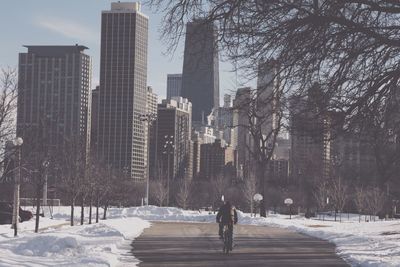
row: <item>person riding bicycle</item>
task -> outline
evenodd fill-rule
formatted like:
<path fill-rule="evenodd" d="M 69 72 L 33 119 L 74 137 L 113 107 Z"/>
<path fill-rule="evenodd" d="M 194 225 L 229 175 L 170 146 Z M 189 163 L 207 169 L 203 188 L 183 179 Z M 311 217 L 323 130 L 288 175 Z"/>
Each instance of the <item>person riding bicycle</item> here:
<path fill-rule="evenodd" d="M 230 234 L 232 239 L 233 235 L 233 225 L 237 223 L 238 222 L 238 218 L 237 213 L 235 207 L 231 205 L 230 201 L 226 201 L 220 208 L 217 214 L 216 218 L 216 222 L 219 223 L 219 233 L 220 239 L 223 239 L 223 231 L 224 225 L 228 225 Z"/>

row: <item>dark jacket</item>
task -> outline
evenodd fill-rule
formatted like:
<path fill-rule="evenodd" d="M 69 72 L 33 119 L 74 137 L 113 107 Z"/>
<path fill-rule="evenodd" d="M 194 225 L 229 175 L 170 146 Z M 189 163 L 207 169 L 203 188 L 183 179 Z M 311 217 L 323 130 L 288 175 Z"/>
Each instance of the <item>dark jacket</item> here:
<path fill-rule="evenodd" d="M 224 204 L 218 211 L 216 219 L 217 223 L 228 224 L 234 223 L 236 224 L 238 220 L 238 218 L 236 210 L 233 206 L 228 204 Z"/>

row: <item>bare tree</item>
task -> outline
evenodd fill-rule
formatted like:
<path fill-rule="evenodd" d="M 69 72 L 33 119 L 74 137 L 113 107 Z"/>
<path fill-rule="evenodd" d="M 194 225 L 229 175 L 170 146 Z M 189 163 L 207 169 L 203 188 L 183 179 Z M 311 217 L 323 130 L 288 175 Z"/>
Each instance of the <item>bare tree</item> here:
<path fill-rule="evenodd" d="M 355 202 L 359 215 L 359 222 L 361 222 L 361 213 L 366 211 L 368 207 L 367 206 L 368 199 L 367 198 L 367 192 L 362 186 L 355 189 Z"/>
<path fill-rule="evenodd" d="M 22 172 L 24 176 L 28 178 L 29 183 L 32 187 L 33 192 L 33 197 L 35 200 L 36 211 L 35 218 L 35 232 L 37 233 L 39 229 L 40 207 L 47 205 L 46 201 L 43 197 L 43 202 L 41 202 L 44 191 L 44 187 L 47 181 L 47 176 L 49 171 L 49 167 L 54 166 L 54 162 L 49 162 L 53 155 L 48 146 L 48 139 L 46 135 L 47 123 L 47 118 L 45 117 L 40 118 L 37 126 L 24 129 L 24 144 L 22 148 Z"/>
<path fill-rule="evenodd" d="M 176 196 L 176 200 L 178 205 L 184 209 L 186 209 L 187 208 L 191 192 L 192 185 L 191 180 L 183 178 L 185 179 L 181 179 L 178 184 L 178 192 Z"/>
<path fill-rule="evenodd" d="M 212 178 L 211 182 L 211 186 L 212 186 L 211 190 L 213 193 L 213 209 L 215 209 L 218 202 L 219 203 L 221 201 L 221 197 L 225 194 L 229 186 L 229 181 L 224 177 L 225 176 L 221 173 Z"/>
<path fill-rule="evenodd" d="M 87 192 L 89 199 L 89 224 L 93 223 L 92 222 L 92 218 L 93 200 L 95 194 L 96 186 L 99 177 L 98 176 L 96 161 L 96 160 L 91 156 L 88 161 L 86 174 L 87 182 L 87 188 L 88 192 Z"/>
<path fill-rule="evenodd" d="M 66 193 L 68 197 L 70 202 L 71 212 L 70 221 L 72 227 L 74 224 L 74 214 L 76 201 L 81 192 L 83 184 L 87 161 L 86 154 L 82 149 L 79 139 L 81 138 L 78 137 L 65 140 L 65 144 L 60 154 L 57 162 L 60 172 L 62 184 L 62 190 Z"/>
<path fill-rule="evenodd" d="M 264 1 L 244 0 L 221 1 L 207 0 L 202 1 L 192 0 L 147 0 L 151 6 L 166 13 L 163 18 L 162 37 L 168 44 L 168 52 L 176 48 L 185 33 L 185 24 L 195 18 L 201 18 L 206 23 L 213 23 L 217 29 L 217 45 L 223 53 L 223 58 L 234 64 L 233 70 L 239 70 L 246 81 L 254 78 L 258 71 L 256 67 L 261 59 L 267 61 L 276 60 L 280 66 L 278 73 L 282 92 L 280 97 L 290 100 L 295 97 L 306 98 L 307 90 L 314 82 L 318 82 L 324 89 L 323 94 L 327 99 L 326 110 L 340 111 L 343 116 L 341 126 L 351 132 L 369 128 L 362 125 L 365 120 L 371 119 L 372 113 L 383 114 L 388 110 L 400 84 L 400 2 L 390 0 L 377 1 L 373 0 L 303 1 L 279 0 Z M 377 157 L 378 169 L 383 174 L 382 178 L 384 183 L 398 171 L 398 149 L 394 149 L 391 153 L 379 143 L 374 147 L 378 150 Z M 260 173 L 262 173 L 262 162 L 268 159 L 268 153 L 255 153 L 261 160 L 254 159 L 260 162 Z M 384 137 L 389 129 L 385 123 L 384 131 L 379 130 L 382 134 L 376 136 Z M 253 134 L 255 143 L 259 145 L 260 134 Z M 394 137 L 400 133 L 396 129 Z M 273 138 L 267 143 L 272 144 Z"/>
<path fill-rule="evenodd" d="M 0 143 L 4 145 L 7 140 L 13 140 L 15 133 L 16 114 L 17 102 L 17 70 L 10 68 L 1 68 L 0 71 Z M 0 156 L 0 163 L 4 171 L 0 177 L 0 182 L 2 182 L 8 175 L 14 171 L 14 169 L 11 165 L 13 161 L 9 160 L 12 156 L 12 154 L 5 156 L 3 148 L 1 149 Z M 15 151 L 11 152 L 15 154 Z"/>
<path fill-rule="evenodd" d="M 0 139 L 3 142 L 10 139 L 15 133 L 15 119 L 17 103 L 17 70 L 10 68 L 2 68 L 0 71 Z"/>
<path fill-rule="evenodd" d="M 346 113 L 346 120 L 350 122 L 363 112 L 359 108 L 375 102 L 379 102 L 394 91 L 399 83 L 400 31 L 400 3 L 391 0 L 377 1 L 372 0 L 328 1 L 299 1 L 295 2 L 287 0 L 258 1 L 246 0 L 220 1 L 209 0 L 201 1 L 147 0 L 151 5 L 165 12 L 162 35 L 172 47 L 176 46 L 183 35 L 186 22 L 194 18 L 202 18 L 215 24 L 218 29 L 218 43 L 228 60 L 237 61 L 247 70 L 254 73 L 254 63 L 261 58 L 268 60 L 274 58 L 281 64 L 281 79 L 293 92 L 302 93 L 312 82 L 317 81 L 328 87 L 333 100 L 330 105 L 337 106 Z"/>
<path fill-rule="evenodd" d="M 314 197 L 316 201 L 319 211 L 324 211 L 327 205 L 327 199 L 329 196 L 329 186 L 327 181 L 323 180 L 320 180 L 315 187 L 314 193 Z M 323 216 L 323 221 L 324 219 L 324 214 Z"/>
<path fill-rule="evenodd" d="M 340 177 L 336 177 L 338 178 L 333 178 L 329 183 L 329 194 L 331 201 L 333 207 L 335 211 L 335 222 L 336 220 L 337 212 L 341 213 L 347 201 L 348 197 L 348 188 L 346 184 L 342 181 Z"/>
<path fill-rule="evenodd" d="M 150 184 L 151 188 L 151 192 L 153 199 L 155 199 L 157 203 L 159 206 L 163 206 L 164 202 L 166 199 L 168 195 L 168 189 L 167 185 L 164 181 L 163 179 L 158 179 L 150 182 L 152 183 Z"/>
<path fill-rule="evenodd" d="M 245 179 L 242 190 L 246 201 L 247 203 L 250 207 L 250 213 L 253 214 L 254 208 L 254 200 L 253 198 L 256 193 L 257 193 L 256 180 L 254 175 L 252 171 L 251 174 Z"/>
<path fill-rule="evenodd" d="M 367 205 L 369 213 L 374 216 L 374 220 L 375 222 L 375 218 L 379 212 L 383 209 L 386 199 L 386 195 L 383 191 L 376 187 L 372 187 L 368 189 L 366 196 Z"/>
<path fill-rule="evenodd" d="M 107 214 L 108 208 L 111 202 L 115 196 L 115 192 L 117 188 L 121 185 L 121 177 L 118 177 L 118 173 L 117 171 L 113 169 L 111 165 L 106 165 L 104 169 L 99 182 L 101 183 L 101 194 L 102 196 L 101 201 L 104 207 L 103 218 L 101 219 L 106 220 L 107 218 Z"/>

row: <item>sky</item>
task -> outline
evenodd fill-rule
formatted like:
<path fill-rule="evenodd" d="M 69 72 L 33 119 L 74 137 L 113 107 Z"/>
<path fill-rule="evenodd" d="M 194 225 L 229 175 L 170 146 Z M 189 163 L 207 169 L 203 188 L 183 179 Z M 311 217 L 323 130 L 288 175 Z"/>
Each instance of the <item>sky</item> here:
<path fill-rule="evenodd" d="M 112 0 L 14 0 L 10 1 L 2 0 L 0 11 L 0 23 L 1 27 L 0 34 L 0 67 L 18 67 L 18 53 L 28 51 L 22 45 L 71 45 L 78 44 L 88 46 L 86 53 L 92 57 L 93 67 L 92 75 L 93 79 L 92 84 L 93 89 L 99 82 L 100 42 L 101 10 L 110 10 Z M 166 97 L 166 78 L 168 73 L 182 73 L 184 39 L 173 54 L 167 54 L 165 43 L 160 38 L 160 26 L 162 14 L 155 14 L 146 6 L 142 6 L 142 12 L 149 17 L 148 83 L 159 96 L 159 100 Z M 232 95 L 235 85 L 235 75 L 231 72 L 232 66 L 228 63 L 220 62 L 220 98 L 222 102 L 224 92 Z"/>

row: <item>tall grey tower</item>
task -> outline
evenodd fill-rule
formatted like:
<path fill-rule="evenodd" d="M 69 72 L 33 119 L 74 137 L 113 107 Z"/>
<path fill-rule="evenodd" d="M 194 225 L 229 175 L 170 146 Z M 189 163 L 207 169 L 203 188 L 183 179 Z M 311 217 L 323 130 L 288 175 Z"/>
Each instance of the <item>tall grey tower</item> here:
<path fill-rule="evenodd" d="M 173 97 L 179 97 L 181 96 L 182 80 L 182 74 L 168 74 L 167 77 L 167 100 L 169 100 Z"/>
<path fill-rule="evenodd" d="M 148 17 L 141 13 L 139 3 L 125 3 L 120 2 L 111 4 L 111 11 L 102 11 L 101 40 L 100 79 L 98 117 L 98 156 L 108 164 L 127 173 L 132 178 L 138 180 L 145 178 L 146 153 L 147 149 L 145 139 L 146 130 L 140 120 L 140 115 L 146 113 L 147 83 L 147 59 L 148 37 Z"/>
<path fill-rule="evenodd" d="M 201 19 L 197 19 L 187 24 L 186 29 L 186 33 L 182 79 L 182 97 L 187 98 L 192 104 L 192 115 L 193 125 L 197 126 L 206 122 L 206 118 L 211 112 L 213 108 L 219 108 L 219 68 L 218 53 L 216 45 L 216 41 L 217 35 L 215 26 L 213 24 Z"/>
<path fill-rule="evenodd" d="M 91 58 L 83 52 L 87 47 L 79 45 L 61 46 L 39 46 L 27 45 L 28 53 L 19 53 L 18 97 L 17 120 L 17 135 L 23 138 L 25 144 L 30 144 L 29 149 L 34 153 L 58 153 L 67 139 L 79 140 L 82 152 L 87 153 L 90 145 L 91 73 Z M 46 147 L 32 144 L 45 143 Z"/>

